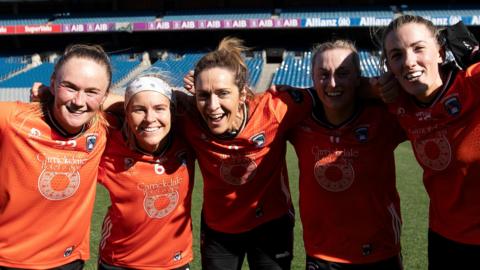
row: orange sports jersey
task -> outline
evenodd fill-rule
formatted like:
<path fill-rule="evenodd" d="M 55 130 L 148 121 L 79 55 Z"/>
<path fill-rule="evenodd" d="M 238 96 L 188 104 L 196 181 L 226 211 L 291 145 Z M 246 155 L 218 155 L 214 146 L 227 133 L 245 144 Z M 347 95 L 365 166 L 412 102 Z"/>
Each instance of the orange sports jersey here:
<path fill-rule="evenodd" d="M 248 231 L 259 225 L 288 213 L 291 208 L 291 201 L 285 157 L 286 151 L 286 132 L 311 112 L 311 98 L 306 94 L 300 91 L 280 92 L 273 92 L 267 91 L 248 102 L 247 121 L 244 128 L 232 139 L 221 139 L 211 134 L 198 112 L 194 110 L 179 121 L 188 140 L 196 152 L 204 183 L 204 193 L 203 215 L 208 226 L 214 230 L 226 233 L 238 233 Z"/>
<path fill-rule="evenodd" d="M 173 269 L 191 262 L 193 258 L 192 247 L 191 199 L 194 176 L 194 152 L 185 146 L 184 140 L 177 136 L 170 136 L 173 140 L 164 153 L 154 157 L 131 150 L 127 145 L 121 131 L 117 130 L 111 130 L 104 156 L 100 165 L 99 180 L 108 190 L 110 194 L 111 204 L 103 224 L 102 237 L 100 244 L 100 257 L 105 263 L 116 266 L 138 269 Z"/>
<path fill-rule="evenodd" d="M 429 105 L 418 104 L 412 97 L 403 92 L 399 99 L 390 108 L 392 112 L 396 114 L 402 126 L 406 130 L 417 160 L 424 170 L 423 182 L 430 198 L 429 217 L 429 226 L 431 230 L 451 240 L 462 243 L 480 245 L 480 109 L 480 64 L 474 64 L 465 71 L 450 74 L 451 78 L 435 100 Z"/>
<path fill-rule="evenodd" d="M 291 141 L 298 156 L 300 173 L 299 195 L 300 215 L 302 220 L 304 241 L 306 252 L 309 256 L 334 262 L 360 264 L 377 262 L 398 255 L 400 251 L 400 235 L 401 225 L 399 197 L 396 188 L 394 150 L 398 144 L 407 138 L 393 115 L 389 114 L 386 106 L 372 101 L 366 101 L 359 105 L 355 114 L 341 126 L 332 126 L 323 120 L 321 103 L 316 103 L 312 116 L 301 123 L 291 134 Z"/>
<path fill-rule="evenodd" d="M 79 259 L 86 261 L 89 257 L 89 237 L 91 216 L 94 203 L 98 166 L 106 144 L 105 127 L 100 124 L 90 128 L 75 138 L 65 138 L 49 126 L 43 117 L 35 111 L 39 104 L 10 103 L 0 103 L 0 184 L 9 198 L 0 217 L 0 265 L 8 267 L 44 269 L 57 267 Z"/>

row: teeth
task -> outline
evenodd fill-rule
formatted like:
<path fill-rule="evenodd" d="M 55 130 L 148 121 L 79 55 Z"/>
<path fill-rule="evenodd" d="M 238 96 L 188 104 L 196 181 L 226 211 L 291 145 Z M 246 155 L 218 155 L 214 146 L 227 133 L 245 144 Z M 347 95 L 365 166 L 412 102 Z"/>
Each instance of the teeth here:
<path fill-rule="evenodd" d="M 86 111 L 77 110 L 71 109 L 73 108 L 66 107 L 69 112 L 73 114 L 81 114 L 85 112 Z"/>
<path fill-rule="evenodd" d="M 416 71 L 414 72 L 409 73 L 404 77 L 408 80 L 412 80 L 417 78 L 421 76 L 424 73 L 421 71 Z"/>
<path fill-rule="evenodd" d="M 213 120 L 218 120 L 223 117 L 223 114 L 217 114 L 213 115 L 209 115 L 209 119 L 210 118 Z"/>
<path fill-rule="evenodd" d="M 341 92 L 327 92 L 326 95 L 330 97 L 336 97 L 341 95 L 343 93 Z"/>
<path fill-rule="evenodd" d="M 159 127 L 145 127 L 141 129 L 144 131 L 147 132 L 153 132 L 159 130 Z"/>

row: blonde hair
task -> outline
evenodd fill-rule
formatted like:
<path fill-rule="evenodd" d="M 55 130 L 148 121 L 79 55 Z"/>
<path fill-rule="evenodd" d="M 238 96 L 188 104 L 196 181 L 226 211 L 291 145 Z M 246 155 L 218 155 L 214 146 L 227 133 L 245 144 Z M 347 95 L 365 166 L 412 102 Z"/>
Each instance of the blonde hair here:
<path fill-rule="evenodd" d="M 313 53 L 311 66 L 312 70 L 312 76 L 314 76 L 314 72 L 317 58 L 319 57 L 319 55 L 326 51 L 336 49 L 346 49 L 352 51 L 353 55 L 353 63 L 359 77 L 361 73 L 360 64 L 360 60 L 359 55 L 357 49 L 352 41 L 348 40 L 339 39 L 335 40 L 326 42 L 319 44 L 314 48 Z"/>
<path fill-rule="evenodd" d="M 404 25 L 412 23 L 415 24 L 419 24 L 424 25 L 436 40 L 438 45 L 440 46 L 444 45 L 440 36 L 440 31 L 431 21 L 420 16 L 414 15 L 410 15 L 406 14 L 408 15 L 403 15 L 398 17 L 389 23 L 389 25 L 384 28 L 380 31 L 380 35 L 377 36 L 377 43 L 381 45 L 381 54 L 380 61 L 381 69 L 387 63 L 386 50 L 386 44 L 385 44 L 387 36 L 392 32 L 396 31 Z"/>
<path fill-rule="evenodd" d="M 194 69 L 194 82 L 196 82 L 198 76 L 202 71 L 216 67 L 225 68 L 231 71 L 234 76 L 234 83 L 240 89 L 238 90 L 246 89 L 247 93 L 247 98 L 253 97 L 253 93 L 248 86 L 248 71 L 247 66 L 241 54 L 250 49 L 243 45 L 243 41 L 240 39 L 232 37 L 224 37 L 221 41 L 216 50 L 208 53 L 199 60 Z"/>

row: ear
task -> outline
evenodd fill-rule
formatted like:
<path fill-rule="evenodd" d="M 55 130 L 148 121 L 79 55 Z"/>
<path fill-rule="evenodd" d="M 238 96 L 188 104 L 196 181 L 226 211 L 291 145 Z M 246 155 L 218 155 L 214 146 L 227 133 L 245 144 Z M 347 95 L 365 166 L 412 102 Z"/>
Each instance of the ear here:
<path fill-rule="evenodd" d="M 246 86 L 244 86 L 240 92 L 239 99 L 240 99 L 240 103 L 243 104 L 246 102 L 247 96 L 248 91 Z"/>
<path fill-rule="evenodd" d="M 438 55 L 438 61 L 436 61 L 440 64 L 442 64 L 444 62 L 446 54 L 445 52 L 445 48 L 443 46 L 439 46 Z"/>
<path fill-rule="evenodd" d="M 55 96 L 55 86 L 56 88 L 55 77 L 56 77 L 54 73 L 53 73 L 50 79 L 50 85 L 49 90 L 52 95 Z"/>

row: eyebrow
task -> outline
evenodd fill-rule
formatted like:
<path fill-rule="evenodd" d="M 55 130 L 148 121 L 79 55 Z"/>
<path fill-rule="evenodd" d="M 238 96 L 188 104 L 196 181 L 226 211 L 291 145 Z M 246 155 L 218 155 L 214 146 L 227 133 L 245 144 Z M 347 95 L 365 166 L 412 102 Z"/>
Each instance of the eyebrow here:
<path fill-rule="evenodd" d="M 79 90 L 80 88 L 75 84 L 69 81 L 65 80 L 63 81 L 61 81 L 60 84 L 62 84 L 75 89 L 75 90 Z M 82 89 L 85 91 L 101 91 L 100 89 L 93 87 L 89 87 L 91 88 Z"/>

